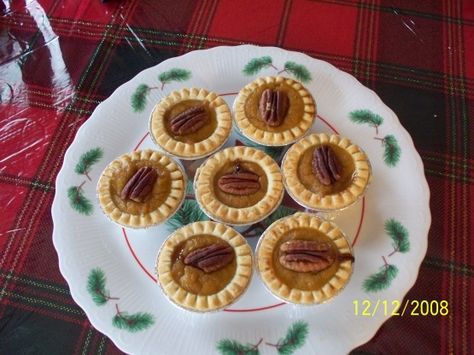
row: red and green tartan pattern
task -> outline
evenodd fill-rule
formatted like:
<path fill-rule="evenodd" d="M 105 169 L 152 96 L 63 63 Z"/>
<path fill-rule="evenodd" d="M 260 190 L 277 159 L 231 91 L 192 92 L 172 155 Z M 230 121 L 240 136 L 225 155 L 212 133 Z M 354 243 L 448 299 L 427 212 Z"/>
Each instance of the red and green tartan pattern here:
<path fill-rule="evenodd" d="M 432 224 L 427 255 L 421 266 L 418 280 L 406 297 L 419 300 L 448 300 L 450 314 L 445 317 L 394 317 L 386 322 L 370 342 L 354 350 L 352 354 L 410 353 L 431 354 L 470 354 L 474 336 L 472 324 L 473 258 L 473 152 L 474 83 L 474 2 L 467 0 L 424 1 L 396 0 L 363 1 L 347 0 L 275 0 L 249 1 L 211 0 L 193 1 L 111 0 L 105 3 L 98 0 L 70 1 L 51 0 L 15 1 L 6 0 L 0 3 L 0 198 L 2 217 L 0 224 L 0 354 L 86 354 L 121 353 L 110 340 L 92 327 L 84 313 L 72 300 L 66 282 L 59 273 L 57 256 L 52 244 L 51 204 L 54 196 L 54 183 L 65 153 L 77 130 L 88 118 L 96 106 L 122 84 L 144 69 L 168 58 L 198 49 L 246 43 L 279 46 L 325 60 L 350 73 L 379 94 L 384 102 L 393 109 L 411 135 L 422 158 L 431 192 Z"/>

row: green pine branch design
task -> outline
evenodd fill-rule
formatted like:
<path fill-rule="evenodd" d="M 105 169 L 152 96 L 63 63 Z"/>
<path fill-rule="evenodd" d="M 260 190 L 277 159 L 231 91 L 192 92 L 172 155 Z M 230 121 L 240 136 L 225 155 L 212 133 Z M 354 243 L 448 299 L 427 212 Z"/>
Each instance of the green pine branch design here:
<path fill-rule="evenodd" d="M 361 109 L 359 110 L 355 110 L 350 112 L 350 118 L 352 122 L 359 124 L 368 124 L 376 129 L 376 134 L 378 134 L 378 128 L 383 122 L 383 118 L 379 115 L 367 109 Z"/>
<path fill-rule="evenodd" d="M 82 188 L 85 183 L 85 181 L 78 186 L 73 186 L 68 189 L 68 197 L 71 207 L 75 210 L 81 214 L 88 216 L 92 214 L 93 210 L 93 205 L 85 196 Z"/>
<path fill-rule="evenodd" d="M 76 174 L 85 175 L 91 182 L 92 180 L 89 175 L 92 165 L 98 162 L 103 156 L 103 152 L 102 148 L 98 147 L 90 150 L 81 155 L 78 162 L 75 167 Z"/>
<path fill-rule="evenodd" d="M 116 309 L 116 313 L 112 320 L 112 324 L 119 329 L 123 329 L 132 332 L 137 332 L 145 329 L 154 324 L 154 316 L 145 312 L 140 312 L 133 314 L 128 314 L 127 312 L 123 312 L 119 310 L 118 304 L 115 304 Z M 109 292 L 106 288 L 106 276 L 102 269 L 98 268 L 95 268 L 90 271 L 87 282 L 87 290 L 92 297 L 94 303 L 99 306 L 106 304 L 110 300 L 119 300 L 119 297 L 111 297 Z"/>
<path fill-rule="evenodd" d="M 298 64 L 292 61 L 287 61 L 284 66 L 284 69 L 277 73 L 280 74 L 286 72 L 291 74 L 297 78 L 300 82 L 306 83 L 312 80 L 312 78 L 311 74 L 307 68 L 303 65 Z"/>
<path fill-rule="evenodd" d="M 205 214 L 201 209 L 196 201 L 187 199 L 184 202 L 182 206 L 166 223 L 166 225 L 171 232 L 183 226 L 193 222 L 200 221 L 208 220 L 208 218 Z"/>
<path fill-rule="evenodd" d="M 388 256 L 391 256 L 397 252 L 406 253 L 410 250 L 409 234 L 407 229 L 398 221 L 392 218 L 386 221 L 385 225 L 385 229 L 386 233 L 390 236 L 393 241 L 392 245 L 394 249 Z"/>
<path fill-rule="evenodd" d="M 169 70 L 162 73 L 158 76 L 159 81 L 162 83 L 161 88 L 162 91 L 166 83 L 168 83 L 172 81 L 185 81 L 191 78 L 191 73 L 189 70 L 177 68 L 173 68 Z"/>
<path fill-rule="evenodd" d="M 400 159 L 401 155 L 401 149 L 396 139 L 393 135 L 387 135 L 383 138 L 375 137 L 373 138 L 382 142 L 382 146 L 384 146 L 384 162 L 388 165 L 386 166 L 392 167 L 396 166 Z"/>
<path fill-rule="evenodd" d="M 289 355 L 294 353 L 297 349 L 302 347 L 306 340 L 307 336 L 309 332 L 309 327 L 307 322 L 301 321 L 297 321 L 289 327 L 285 337 L 279 339 L 278 344 L 266 343 L 267 345 L 275 347 L 280 355 Z"/>
<path fill-rule="evenodd" d="M 194 190 L 194 188 L 193 181 L 189 181 L 191 180 L 187 181 L 186 190 L 186 196 L 187 196 L 191 197 L 195 195 Z"/>
<path fill-rule="evenodd" d="M 132 95 L 131 100 L 131 105 L 134 112 L 141 112 L 145 109 L 147 96 L 149 92 L 151 89 L 148 85 L 144 84 L 140 84 Z"/>
<path fill-rule="evenodd" d="M 132 314 L 125 312 L 120 311 L 118 306 L 116 303 L 116 314 L 113 318 L 112 323 L 115 327 L 119 329 L 123 329 L 132 332 L 136 332 L 141 331 L 153 325 L 155 321 L 153 316 L 149 313 L 144 312 L 140 312 Z"/>
<path fill-rule="evenodd" d="M 267 227 L 273 223 L 274 222 L 280 219 L 291 215 L 295 213 L 296 209 L 293 208 L 280 205 L 270 216 L 266 218 L 264 222 Z"/>
<path fill-rule="evenodd" d="M 110 300 L 117 300 L 120 298 L 115 297 L 111 297 L 109 292 L 106 288 L 106 277 L 104 272 L 99 268 L 93 268 L 89 274 L 87 282 L 87 289 L 91 296 L 94 303 L 99 306 L 103 305 Z"/>
<path fill-rule="evenodd" d="M 216 347 L 220 354 L 225 355 L 257 355 L 260 353 L 258 348 L 264 339 L 262 337 L 256 345 L 248 344 L 243 344 L 231 339 L 223 339 L 218 342 Z"/>
<path fill-rule="evenodd" d="M 235 130 L 236 133 L 239 138 L 235 141 L 235 145 L 240 146 L 238 145 L 242 145 L 250 147 L 261 150 L 267 154 L 273 159 L 278 162 L 282 155 L 284 148 L 282 147 L 273 147 L 265 146 L 258 144 L 254 142 L 242 135 L 239 131 Z"/>
<path fill-rule="evenodd" d="M 262 56 L 264 57 L 255 58 L 251 59 L 245 66 L 243 70 L 243 73 L 248 76 L 254 75 L 261 71 L 261 70 L 265 68 L 270 67 L 275 68 L 273 69 L 278 70 L 272 63 L 272 58 L 269 56 Z"/>
<path fill-rule="evenodd" d="M 363 285 L 363 289 L 367 292 L 377 292 L 388 288 L 397 275 L 398 273 L 398 268 L 394 265 L 386 263 L 386 258 L 382 257 L 384 261 L 384 265 L 380 268 L 378 272 L 374 273 L 364 280 Z"/>
<path fill-rule="evenodd" d="M 132 108 L 134 112 L 141 112 L 145 109 L 147 97 L 150 91 L 159 88 L 154 86 L 149 86 L 145 84 L 141 84 L 137 86 L 137 87 L 131 97 L 131 102 Z M 191 72 L 188 70 L 178 68 L 174 68 L 159 74 L 158 78 L 161 83 L 161 90 L 163 90 L 165 85 L 166 84 L 173 81 L 184 81 L 188 80 L 191 76 Z"/>

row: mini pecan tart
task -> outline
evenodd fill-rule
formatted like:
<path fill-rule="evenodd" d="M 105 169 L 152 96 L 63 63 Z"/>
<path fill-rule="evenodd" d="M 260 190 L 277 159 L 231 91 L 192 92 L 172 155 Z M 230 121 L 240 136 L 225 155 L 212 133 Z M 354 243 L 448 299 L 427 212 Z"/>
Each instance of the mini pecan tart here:
<path fill-rule="evenodd" d="M 305 134 L 311 128 L 316 112 L 316 107 L 312 95 L 298 82 L 292 79 L 281 77 L 262 77 L 250 83 L 241 89 L 233 105 L 235 121 L 240 131 L 248 138 L 262 145 L 275 146 L 283 146 L 294 142 Z"/>
<path fill-rule="evenodd" d="M 213 153 L 223 145 L 231 133 L 232 123 L 230 110 L 224 100 L 216 94 L 203 89 L 195 88 L 186 88 L 173 92 L 159 102 L 155 107 L 150 118 L 150 132 L 152 140 L 165 151 L 181 159 L 198 159 Z"/>
<path fill-rule="evenodd" d="M 246 225 L 254 223 L 266 217 L 276 209 L 281 201 L 284 191 L 281 172 L 276 162 L 260 150 L 243 146 L 238 146 L 225 149 L 215 154 L 200 166 L 195 176 L 195 188 L 196 198 L 205 213 L 210 217 L 221 222 L 236 225 Z"/>
<path fill-rule="evenodd" d="M 322 134 L 310 134 L 292 146 L 285 155 L 282 164 L 282 170 L 285 177 L 284 183 L 289 194 L 300 204 L 309 209 L 324 211 L 338 210 L 347 207 L 355 202 L 364 194 L 371 177 L 371 168 L 367 155 L 356 145 L 349 140 L 336 135 Z"/>
<path fill-rule="evenodd" d="M 313 214 L 305 213 L 297 213 L 291 216 L 275 221 L 263 234 L 257 246 L 256 255 L 257 269 L 265 285 L 275 296 L 286 301 L 298 304 L 316 304 L 325 302 L 335 296 L 347 283 L 352 273 L 354 258 L 349 244 L 343 233 L 334 223 L 323 220 Z"/>
<path fill-rule="evenodd" d="M 228 306 L 243 294 L 249 284 L 252 273 L 252 252 L 250 247 L 242 236 L 232 228 L 220 223 L 208 221 L 202 221 L 189 224 L 175 231 L 163 244 L 158 254 L 156 268 L 159 284 L 166 295 L 173 303 L 185 309 L 200 312 L 215 311 Z"/>
<path fill-rule="evenodd" d="M 123 226 L 135 228 L 143 228 L 162 223 L 173 215 L 180 206 L 185 196 L 186 177 L 180 166 L 165 154 L 151 150 L 143 150 L 123 155 L 111 162 L 104 170 L 99 180 L 97 188 L 100 205 L 105 214 L 113 221 Z"/>

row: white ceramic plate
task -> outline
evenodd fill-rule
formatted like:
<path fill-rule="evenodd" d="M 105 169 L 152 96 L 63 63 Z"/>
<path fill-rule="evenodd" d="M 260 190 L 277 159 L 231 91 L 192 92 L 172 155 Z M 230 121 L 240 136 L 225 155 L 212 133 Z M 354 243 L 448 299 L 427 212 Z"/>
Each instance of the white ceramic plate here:
<path fill-rule="evenodd" d="M 106 100 L 98 106 L 91 117 L 80 129 L 65 156 L 64 163 L 56 182 L 56 193 L 52 210 L 54 224 L 53 241 L 59 255 L 60 269 L 69 284 L 73 298 L 84 310 L 95 327 L 112 339 L 119 348 L 128 353 L 152 354 L 230 354 L 234 352 L 271 354 L 299 352 L 303 354 L 343 354 L 370 339 L 392 311 L 392 301 L 401 300 L 416 280 L 419 267 L 427 249 L 427 235 L 430 224 L 429 192 L 421 160 L 410 137 L 394 114 L 374 92 L 361 85 L 355 78 L 325 62 L 298 53 L 270 47 L 238 46 L 196 51 L 163 62 L 142 72 L 119 88 Z M 248 292 L 227 310 L 211 314 L 193 314 L 174 307 L 162 294 L 156 283 L 153 269 L 156 253 L 166 236 L 179 225 L 205 216 L 196 207 L 190 188 L 188 199 L 171 223 L 141 231 L 125 229 L 113 224 L 102 214 L 96 196 L 95 187 L 102 169 L 118 155 L 140 148 L 154 147 L 147 133 L 149 115 L 155 103 L 171 91 L 184 87 L 203 87 L 224 95 L 230 107 L 239 89 L 258 76 L 273 75 L 279 73 L 302 81 L 314 96 L 318 107 L 318 116 L 312 131 L 335 132 L 348 137 L 367 152 L 373 166 L 373 179 L 365 198 L 335 217 L 335 221 L 346 233 L 354 246 L 355 266 L 353 276 L 344 291 L 330 302 L 319 306 L 305 307 L 283 304 L 267 291 L 258 277 L 254 277 Z M 254 247 L 262 229 L 271 219 L 245 232 Z M 252 144 L 234 132 L 227 145 Z M 371 300 L 370 316 L 361 316 L 363 300 Z M 378 300 L 390 302 L 386 315 L 383 307 L 375 309 Z M 198 163 L 188 162 L 184 165 L 190 173 L 197 168 Z M 293 210 L 281 207 L 276 213 L 281 217 Z M 268 152 L 277 158 L 282 152 L 272 147 Z M 296 207 L 287 196 L 283 205 Z M 357 316 L 354 302 L 360 303 Z"/>

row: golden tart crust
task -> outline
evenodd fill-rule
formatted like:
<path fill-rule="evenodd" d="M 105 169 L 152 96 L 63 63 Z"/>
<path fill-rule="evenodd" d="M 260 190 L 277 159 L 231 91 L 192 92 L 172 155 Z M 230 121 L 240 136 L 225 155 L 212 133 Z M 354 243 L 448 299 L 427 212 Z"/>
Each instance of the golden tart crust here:
<path fill-rule="evenodd" d="M 228 306 L 244 293 L 250 283 L 253 265 L 251 248 L 243 237 L 232 228 L 220 223 L 209 221 L 202 221 L 189 224 L 175 231 L 163 244 L 158 254 L 156 265 L 156 270 L 158 278 L 158 282 L 163 291 L 172 302 L 185 309 L 200 312 L 215 311 Z M 175 250 L 184 242 L 192 238 L 201 235 L 211 236 L 225 242 L 232 247 L 235 253 L 235 271 L 229 282 L 220 290 L 215 294 L 202 295 L 188 291 L 173 276 L 172 272 Z M 191 268 L 193 266 L 185 266 Z"/>
<path fill-rule="evenodd" d="M 222 98 L 215 93 L 201 88 L 183 88 L 183 89 L 172 92 L 158 103 L 151 114 L 149 127 L 152 140 L 164 150 L 169 153 L 181 159 L 196 159 L 201 158 L 214 152 L 220 148 L 226 141 L 230 135 L 232 127 L 232 120 L 230 110 L 223 98 Z M 182 112 L 184 108 L 188 108 L 200 104 L 204 104 L 207 108 L 208 113 L 211 117 L 211 122 L 192 135 L 190 140 L 182 139 L 172 134 L 168 128 L 169 112 L 179 105 L 184 105 Z"/>
<path fill-rule="evenodd" d="M 240 131 L 251 140 L 263 145 L 274 146 L 280 146 L 292 143 L 306 134 L 312 125 L 316 114 L 316 106 L 313 98 L 309 91 L 300 83 L 292 79 L 278 76 L 270 76 L 256 79 L 241 89 L 233 104 L 234 114 L 234 119 Z M 261 120 L 258 106 L 261 93 L 266 88 L 280 89 L 288 93 L 289 101 L 289 110 L 281 126 L 275 127 L 269 127 Z"/>
<path fill-rule="evenodd" d="M 277 163 L 269 156 L 260 150 L 254 148 L 243 146 L 237 146 L 225 149 L 213 155 L 201 165 L 196 174 L 194 183 L 197 200 L 204 212 L 213 219 L 234 225 L 246 225 L 254 223 L 264 218 L 274 211 L 282 201 L 284 190 L 282 175 Z M 253 196 L 258 194 L 258 200 L 243 204 L 236 203 L 241 201 L 239 197 L 235 197 L 236 202 L 231 203 L 227 201 L 222 201 L 222 191 L 217 191 L 218 187 L 216 181 L 226 167 L 236 163 L 240 163 L 246 168 L 260 175 L 260 180 L 264 189 Z"/>
<path fill-rule="evenodd" d="M 371 178 L 371 167 L 367 155 L 356 145 L 352 143 L 349 139 L 341 137 L 337 135 L 329 135 L 323 133 L 309 135 L 292 146 L 287 152 L 282 163 L 282 170 L 285 178 L 284 183 L 289 194 L 300 204 L 307 208 L 318 210 L 333 210 L 342 209 L 357 201 L 365 192 Z M 302 180 L 299 169 L 299 165 L 306 152 L 322 145 L 334 146 L 336 150 L 349 158 L 349 162 L 353 171 L 345 187 L 341 189 L 325 194 L 321 192 L 312 191 Z"/>
<path fill-rule="evenodd" d="M 268 289 L 279 298 L 293 303 L 310 305 L 326 302 L 340 292 L 345 286 L 349 280 L 353 270 L 353 260 L 345 259 L 336 262 L 327 270 L 320 271 L 315 275 L 290 271 L 286 281 L 279 273 L 279 268 L 275 264 L 280 262 L 274 256 L 275 251 L 284 241 L 289 240 L 287 236 L 296 231 L 303 230 L 309 231 L 323 237 L 333 245 L 338 254 L 352 255 L 351 247 L 343 233 L 334 223 L 326 221 L 312 214 L 306 213 L 297 213 L 291 216 L 278 220 L 268 227 L 262 236 L 257 246 L 256 255 L 256 265 L 262 280 Z M 289 284 L 291 282 L 303 284 L 300 279 L 305 277 L 317 279 L 312 287 L 296 287 Z M 319 273 L 327 273 L 320 277 Z"/>
<path fill-rule="evenodd" d="M 159 152 L 147 149 L 122 155 L 110 163 L 103 172 L 98 182 L 97 189 L 100 206 L 105 214 L 113 221 L 123 226 L 134 228 L 144 228 L 164 222 L 174 214 L 180 206 L 185 196 L 186 178 L 182 168 L 168 156 Z M 135 172 L 142 167 L 153 167 L 158 173 L 158 178 L 148 199 L 142 203 L 128 200 L 124 201 L 120 196 L 122 189 Z"/>

